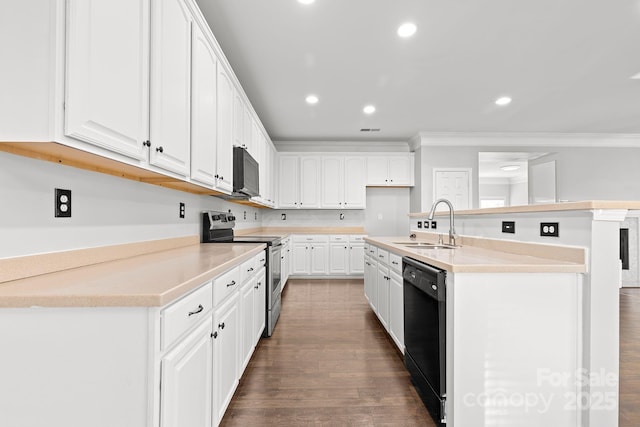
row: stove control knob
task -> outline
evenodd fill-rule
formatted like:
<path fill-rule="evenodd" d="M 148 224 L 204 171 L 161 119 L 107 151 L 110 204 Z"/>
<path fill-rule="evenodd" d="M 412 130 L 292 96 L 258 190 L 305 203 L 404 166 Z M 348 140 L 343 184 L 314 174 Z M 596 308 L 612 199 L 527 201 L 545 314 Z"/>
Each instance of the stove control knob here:
<path fill-rule="evenodd" d="M 236 218 L 233 216 L 227 216 L 227 221 L 235 221 Z"/>

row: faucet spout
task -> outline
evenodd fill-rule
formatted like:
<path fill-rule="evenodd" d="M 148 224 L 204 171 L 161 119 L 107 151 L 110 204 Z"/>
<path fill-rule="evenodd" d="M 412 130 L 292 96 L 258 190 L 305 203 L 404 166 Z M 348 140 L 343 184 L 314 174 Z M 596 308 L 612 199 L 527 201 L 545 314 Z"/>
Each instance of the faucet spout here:
<path fill-rule="evenodd" d="M 455 231 L 454 218 L 454 209 L 452 203 L 448 200 L 443 198 L 435 201 L 432 206 L 428 219 L 429 221 L 433 220 L 434 215 L 437 207 L 440 203 L 444 203 L 448 206 L 449 210 L 450 221 L 449 222 L 450 226 L 449 231 L 449 245 L 455 246 L 457 235 Z"/>

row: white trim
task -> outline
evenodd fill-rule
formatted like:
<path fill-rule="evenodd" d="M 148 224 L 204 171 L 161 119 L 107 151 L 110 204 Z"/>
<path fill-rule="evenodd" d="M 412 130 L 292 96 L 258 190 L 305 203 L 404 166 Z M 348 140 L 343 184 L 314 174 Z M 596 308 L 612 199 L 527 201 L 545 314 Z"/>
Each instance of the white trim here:
<path fill-rule="evenodd" d="M 446 172 L 448 171 L 453 172 L 458 172 L 462 171 L 467 172 L 468 176 L 468 209 L 473 209 L 473 201 L 472 172 L 473 172 L 472 168 L 445 167 L 441 167 L 437 168 L 432 168 L 432 187 L 433 185 L 432 193 L 433 197 L 432 204 L 437 199 L 436 172 Z"/>
<path fill-rule="evenodd" d="M 593 221 L 607 221 L 622 222 L 626 218 L 628 210 L 626 209 L 596 209 L 592 210 L 593 216 Z"/>
<path fill-rule="evenodd" d="M 595 147 L 640 148 L 640 134 L 605 134 L 531 133 L 440 133 L 420 132 L 419 136 L 420 146 L 466 146 L 489 147 Z"/>
<path fill-rule="evenodd" d="M 355 153 L 372 152 L 384 152 L 409 153 L 409 144 L 405 141 L 340 141 L 312 140 L 309 141 L 297 140 L 295 141 L 274 141 L 274 145 L 278 152 L 351 152 Z"/>

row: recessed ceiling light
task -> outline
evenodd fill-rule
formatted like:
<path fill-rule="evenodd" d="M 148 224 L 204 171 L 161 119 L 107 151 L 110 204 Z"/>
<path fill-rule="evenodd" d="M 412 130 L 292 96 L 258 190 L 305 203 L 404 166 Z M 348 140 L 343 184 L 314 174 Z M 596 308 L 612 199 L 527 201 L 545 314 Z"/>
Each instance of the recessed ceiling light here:
<path fill-rule="evenodd" d="M 506 166 L 502 166 L 499 168 L 503 171 L 515 171 L 520 169 L 520 166 L 518 165 L 504 165 Z"/>
<path fill-rule="evenodd" d="M 309 104 L 315 104 L 319 102 L 319 98 L 315 95 L 308 95 L 305 100 Z"/>
<path fill-rule="evenodd" d="M 298 0 L 299 3 L 307 5 L 310 4 L 314 3 L 315 0 Z"/>
<path fill-rule="evenodd" d="M 634 75 L 630 78 L 633 79 L 640 79 L 640 73 L 638 73 Z"/>
<path fill-rule="evenodd" d="M 367 114 L 373 114 L 376 110 L 375 106 L 371 105 L 368 105 L 363 108 L 363 112 Z"/>
<path fill-rule="evenodd" d="M 506 95 L 495 100 L 495 104 L 501 106 L 505 106 L 511 103 L 512 101 L 512 99 Z"/>
<path fill-rule="evenodd" d="M 417 30 L 417 26 L 414 24 L 409 22 L 403 24 L 398 28 L 397 33 L 399 36 L 405 38 L 410 37 L 415 34 Z"/>

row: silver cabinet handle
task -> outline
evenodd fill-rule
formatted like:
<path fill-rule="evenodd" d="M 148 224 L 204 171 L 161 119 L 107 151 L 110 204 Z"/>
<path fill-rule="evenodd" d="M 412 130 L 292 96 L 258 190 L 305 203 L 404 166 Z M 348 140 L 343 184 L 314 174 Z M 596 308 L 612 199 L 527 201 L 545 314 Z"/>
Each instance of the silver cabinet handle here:
<path fill-rule="evenodd" d="M 230 287 L 236 285 L 236 283 L 233 279 L 232 282 L 228 284 L 227 283 L 227 287 Z"/>
<path fill-rule="evenodd" d="M 203 311 L 204 309 L 204 307 L 200 304 L 196 310 L 194 311 L 189 312 L 188 315 L 189 317 L 193 315 L 197 314 Z"/>

